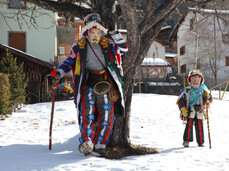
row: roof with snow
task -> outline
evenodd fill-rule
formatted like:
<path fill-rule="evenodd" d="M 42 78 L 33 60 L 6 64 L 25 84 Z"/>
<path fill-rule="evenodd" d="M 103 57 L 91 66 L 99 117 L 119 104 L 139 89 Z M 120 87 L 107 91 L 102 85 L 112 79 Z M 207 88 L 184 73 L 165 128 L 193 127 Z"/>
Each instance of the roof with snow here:
<path fill-rule="evenodd" d="M 165 26 L 161 28 L 161 30 L 170 29 L 172 28 L 170 25 L 169 26 Z"/>
<path fill-rule="evenodd" d="M 53 69 L 53 67 L 51 63 L 47 62 L 37 58 L 36 57 L 32 55 L 22 51 L 9 46 L 4 44 L 0 44 L 0 48 L 3 49 L 7 49 L 12 53 L 18 55 L 23 58 L 29 61 L 31 61 L 37 64 L 43 65 L 44 66 L 50 69 Z"/>
<path fill-rule="evenodd" d="M 175 53 L 165 53 L 165 57 L 168 57 L 173 58 L 177 56 L 177 54 Z"/>
<path fill-rule="evenodd" d="M 189 10 L 194 11 L 202 12 L 212 14 L 212 13 L 216 13 L 217 12 L 219 14 L 229 14 L 229 10 L 220 10 L 206 9 L 190 8 L 189 8 Z"/>
<path fill-rule="evenodd" d="M 160 58 L 144 58 L 144 59 L 141 64 L 141 66 L 170 66 L 170 65 L 167 61 Z"/>

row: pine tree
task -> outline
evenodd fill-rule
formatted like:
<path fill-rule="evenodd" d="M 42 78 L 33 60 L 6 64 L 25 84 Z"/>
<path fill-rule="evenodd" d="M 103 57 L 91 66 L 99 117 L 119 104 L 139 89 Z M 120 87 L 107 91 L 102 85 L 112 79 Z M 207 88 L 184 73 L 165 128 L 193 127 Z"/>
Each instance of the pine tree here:
<path fill-rule="evenodd" d="M 25 89 L 27 86 L 27 82 L 28 82 L 25 78 L 25 74 L 23 74 L 23 65 L 22 63 L 19 67 L 17 64 L 17 59 L 13 57 L 13 55 L 7 50 L 5 55 L 0 63 L 0 70 L 2 73 L 9 74 L 9 78 L 10 86 L 11 97 L 10 102 L 13 109 L 17 109 L 21 107 L 19 106 L 24 103 L 25 103 Z"/>
<path fill-rule="evenodd" d="M 8 75 L 1 73 L 0 74 L 0 81 L 1 79 L 0 86 L 0 98 L 1 96 L 0 101 L 0 116 L 4 116 L 7 117 L 7 115 L 12 113 L 12 106 L 10 104 L 11 93 L 10 92 L 10 85 Z"/>

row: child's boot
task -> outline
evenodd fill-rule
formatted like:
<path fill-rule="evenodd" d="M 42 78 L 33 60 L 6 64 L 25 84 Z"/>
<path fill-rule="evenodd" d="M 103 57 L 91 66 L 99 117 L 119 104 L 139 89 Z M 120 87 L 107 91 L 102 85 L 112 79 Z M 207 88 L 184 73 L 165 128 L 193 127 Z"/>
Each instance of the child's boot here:
<path fill-rule="evenodd" d="M 184 141 L 183 144 L 184 147 L 189 147 L 189 142 L 188 141 Z"/>
<path fill-rule="evenodd" d="M 204 145 L 202 144 L 198 144 L 199 147 L 204 147 Z"/>

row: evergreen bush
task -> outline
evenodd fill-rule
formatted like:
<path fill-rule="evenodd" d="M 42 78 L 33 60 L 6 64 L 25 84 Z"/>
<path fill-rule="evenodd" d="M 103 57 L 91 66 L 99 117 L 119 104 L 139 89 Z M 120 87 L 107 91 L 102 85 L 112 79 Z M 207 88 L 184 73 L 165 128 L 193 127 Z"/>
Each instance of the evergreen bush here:
<path fill-rule="evenodd" d="M 10 90 L 11 94 L 10 104 L 12 105 L 13 109 L 19 109 L 21 104 L 25 103 L 25 89 L 27 86 L 28 81 L 25 78 L 25 74 L 23 74 L 23 65 L 22 63 L 19 67 L 17 64 L 17 59 L 13 57 L 13 56 L 7 49 L 5 56 L 3 56 L 3 60 L 0 63 L 0 70 L 1 72 L 9 75 Z"/>
<path fill-rule="evenodd" d="M 11 93 L 10 92 L 10 85 L 8 75 L 4 74 L 5 73 L 0 73 L 0 81 L 1 79 L 0 86 L 0 98 L 1 96 L 0 101 L 0 116 L 5 116 L 6 118 L 8 114 L 12 114 L 12 106 L 10 104 Z"/>

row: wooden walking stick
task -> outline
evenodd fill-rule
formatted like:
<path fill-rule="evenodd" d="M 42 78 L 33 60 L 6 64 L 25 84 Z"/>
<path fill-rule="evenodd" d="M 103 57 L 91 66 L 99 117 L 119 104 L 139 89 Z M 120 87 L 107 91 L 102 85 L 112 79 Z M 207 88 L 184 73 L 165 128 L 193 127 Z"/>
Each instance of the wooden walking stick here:
<path fill-rule="evenodd" d="M 207 123 L 208 131 L 209 145 L 210 150 L 211 148 L 211 143 L 210 132 L 209 119 L 208 111 L 209 101 L 207 101 L 206 106 L 206 111 Z"/>
<path fill-rule="evenodd" d="M 55 97 L 56 81 L 56 79 L 52 77 L 55 77 L 56 76 L 56 72 L 57 58 L 55 58 L 54 61 L 52 61 L 50 60 L 53 65 L 53 69 L 55 69 L 51 72 L 52 80 L 52 91 L 50 95 L 52 101 L 51 114 L 50 122 L 49 137 L 49 150 L 53 149 L 52 148 L 52 129 L 53 121 L 54 113 Z"/>

